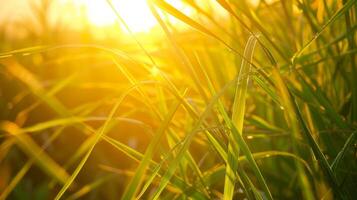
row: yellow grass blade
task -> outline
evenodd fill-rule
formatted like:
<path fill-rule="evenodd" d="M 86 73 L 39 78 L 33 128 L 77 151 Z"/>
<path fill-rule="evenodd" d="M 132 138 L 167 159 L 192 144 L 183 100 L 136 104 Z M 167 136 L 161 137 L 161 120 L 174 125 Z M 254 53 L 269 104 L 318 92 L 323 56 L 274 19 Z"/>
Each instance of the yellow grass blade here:
<path fill-rule="evenodd" d="M 21 134 L 22 132 L 20 128 L 16 124 L 9 122 L 4 122 L 0 124 L 0 129 L 5 131 L 12 137 L 16 138 L 16 143 L 22 150 L 26 154 L 30 157 L 36 158 L 35 159 L 36 164 L 52 177 L 59 182 L 63 184 L 68 180 L 69 176 L 67 172 L 59 165 L 47 154 L 43 152 L 42 148 L 38 145 L 36 143 L 31 137 L 25 134 Z"/>

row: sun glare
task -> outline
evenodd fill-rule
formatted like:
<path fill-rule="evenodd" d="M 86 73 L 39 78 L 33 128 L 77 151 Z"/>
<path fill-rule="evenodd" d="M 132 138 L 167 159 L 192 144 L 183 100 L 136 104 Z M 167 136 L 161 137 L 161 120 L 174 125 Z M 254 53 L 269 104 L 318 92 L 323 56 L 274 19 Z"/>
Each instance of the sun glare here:
<path fill-rule="evenodd" d="M 149 32 L 153 27 L 157 25 L 157 22 L 155 18 L 152 14 L 146 0 L 111 0 L 112 4 L 114 5 L 115 9 L 124 20 L 126 24 L 130 27 L 131 31 L 135 33 L 142 32 Z M 107 2 L 107 0 L 79 0 L 75 2 L 86 9 L 85 10 L 88 19 L 91 24 L 97 27 L 102 27 L 113 26 L 118 21 L 115 13 Z M 180 1 L 182 0 L 166 0 L 166 2 L 170 4 L 184 13 L 190 15 L 192 11 Z M 173 23 L 177 24 L 177 19 L 174 19 L 174 17 L 168 17 Z M 124 30 L 125 29 L 123 24 L 120 23 Z"/>
<path fill-rule="evenodd" d="M 149 8 L 145 0 L 113 0 L 112 2 L 115 8 L 133 32 L 147 32 L 156 25 L 156 21 Z M 117 18 L 114 12 L 106 1 L 107 0 L 87 0 L 82 2 L 85 4 L 88 19 L 92 24 L 99 27 L 108 26 L 114 25 L 117 20 Z"/>

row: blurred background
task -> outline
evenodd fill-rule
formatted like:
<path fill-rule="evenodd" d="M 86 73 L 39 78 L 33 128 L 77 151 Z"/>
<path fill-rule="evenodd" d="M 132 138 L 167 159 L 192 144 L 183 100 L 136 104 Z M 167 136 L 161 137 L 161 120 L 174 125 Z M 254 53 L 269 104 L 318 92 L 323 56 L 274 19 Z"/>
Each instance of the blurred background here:
<path fill-rule="evenodd" d="M 283 0 L 255 0 L 227 1 L 241 21 L 215 1 L 197 0 L 166 0 L 173 7 L 156 7 L 158 15 L 165 27 L 155 17 L 145 0 L 111 0 L 111 4 L 104 0 L 0 0 L 0 119 L 3 123 L 0 140 L 0 199 L 53 199 L 76 168 L 90 147 L 95 133 L 100 132 L 117 101 L 122 100 L 105 132 L 106 137 L 99 141 L 78 175 L 63 197 L 67 199 L 118 199 L 122 195 L 151 140 L 163 124 L 164 119 L 176 104 L 177 98 L 170 89 L 167 79 L 176 86 L 180 94 L 187 90 L 184 98 L 196 113 L 202 114 L 213 96 L 206 78 L 210 78 L 217 92 L 237 77 L 243 60 L 237 53 L 243 54 L 247 42 L 252 33 L 258 34 L 262 44 L 269 49 L 284 79 L 301 106 L 303 116 L 329 163 L 333 162 L 356 127 L 356 68 L 354 64 L 356 48 L 354 43 L 356 26 L 356 1 L 314 0 L 299 1 Z M 291 139 L 291 122 L 286 121 L 286 112 L 276 88 L 268 87 L 257 71 L 251 71 L 254 81 L 249 82 L 245 108 L 244 137 L 253 153 L 262 152 L 257 162 L 262 171 L 275 199 L 304 199 L 304 189 L 310 188 L 315 199 L 334 199 L 328 182 L 300 130 L 295 138 Z M 189 148 L 192 158 L 207 179 L 211 199 L 222 199 L 224 183 L 224 162 L 206 138 L 203 130 L 199 130 Z M 178 108 L 170 124 L 170 129 L 154 154 L 153 161 L 162 163 L 163 170 L 167 169 L 179 145 L 195 126 L 197 120 L 184 106 Z M 183 160 L 174 176 L 188 184 L 186 192 L 180 191 L 174 183 L 170 182 L 162 199 L 189 199 L 194 190 L 205 191 L 197 183 L 200 179 L 187 160 Z M 346 193 L 352 198 L 356 196 L 352 188 L 356 188 L 356 157 L 355 148 L 349 146 L 340 164 L 341 169 L 336 176 L 341 185 L 346 186 Z M 227 130 L 219 111 L 215 110 L 207 116 L 205 128 L 214 135 L 225 149 L 227 142 Z M 261 45 L 257 45 L 252 62 L 271 78 L 273 67 Z M 221 98 L 228 114 L 232 114 L 235 88 L 230 86 Z M 305 187 L 300 187 L 294 161 L 301 158 L 304 166 Z M 161 180 L 158 175 L 140 199 L 149 198 Z M 297 57 L 293 67 L 292 58 L 318 33 L 319 37 Z M 245 199 L 241 185 L 237 183 L 234 199 Z M 243 166 L 253 183 L 258 182 L 251 168 Z M 280 152 L 291 152 L 291 156 L 271 156 Z M 345 15 L 350 12 L 352 21 L 346 26 Z M 293 140 L 297 143 L 297 153 L 293 147 Z"/>
<path fill-rule="evenodd" d="M 95 130 L 100 128 L 118 97 L 133 84 L 114 62 L 130 67 L 126 69 L 139 81 L 155 80 L 155 71 L 144 65 L 150 61 L 138 46 L 130 31 L 152 55 L 166 62 L 175 57 L 168 49 L 167 40 L 163 38 L 164 34 L 150 10 L 145 0 L 125 0 L 113 1 L 114 6 L 126 24 L 120 21 L 106 0 L 0 0 L 0 52 L 10 52 L 21 49 L 10 56 L 1 56 L 0 95 L 0 120 L 11 121 L 22 127 L 27 127 L 48 121 L 70 116 L 88 117 L 86 124 Z M 6 199 L 53 199 L 61 187 L 61 181 L 50 168 L 57 169 L 60 165 L 67 171 L 62 179 L 75 169 L 88 146 L 85 142 L 91 132 L 79 127 L 59 123 L 58 126 L 35 132 L 31 136 L 29 149 L 18 148 L 13 140 L 1 136 L 0 177 L 0 190 Z M 138 163 L 107 142 L 100 142 L 76 179 L 71 190 L 72 195 L 81 188 L 85 190 L 73 196 L 66 195 L 73 199 L 116 199 L 121 196 L 130 176 L 130 170 L 135 169 Z M 121 142 L 138 151 L 144 153 L 151 136 L 147 129 L 157 130 L 160 124 L 142 99 L 137 97 L 138 93 L 134 92 L 125 98 L 117 114 L 122 120 L 112 127 L 108 134 L 111 138 Z M 183 40 L 195 40 L 191 30 L 179 20 L 165 13 L 165 17 L 171 24 Z M 32 154 L 26 154 L 37 147 L 43 149 L 56 166 L 31 161 Z M 193 9 L 181 1 L 171 0 L 170 3 L 183 12 L 193 16 Z M 150 104 L 158 106 L 157 92 L 150 83 L 143 87 L 153 100 Z M 217 20 L 227 16 L 223 9 L 218 9 L 217 4 L 202 3 L 203 7 L 217 10 Z M 171 71 L 169 76 L 176 76 L 180 70 L 174 59 L 164 66 Z M 11 184 L 18 173 L 21 178 L 12 189 Z M 130 27 L 129 32 L 124 26 Z M 167 100 L 172 102 L 172 96 Z"/>

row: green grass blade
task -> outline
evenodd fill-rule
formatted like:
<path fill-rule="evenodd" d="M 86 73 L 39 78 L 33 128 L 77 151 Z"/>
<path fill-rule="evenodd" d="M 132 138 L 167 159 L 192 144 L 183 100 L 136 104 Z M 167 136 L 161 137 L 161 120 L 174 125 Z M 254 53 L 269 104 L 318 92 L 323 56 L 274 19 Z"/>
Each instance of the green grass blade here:
<path fill-rule="evenodd" d="M 152 158 L 156 148 L 157 148 L 160 142 L 170 123 L 170 122 L 175 114 L 181 103 L 177 102 L 172 108 L 163 122 L 160 128 L 156 134 L 154 134 L 154 136 L 149 145 L 140 164 L 136 170 L 134 177 L 132 178 L 125 191 L 122 197 L 123 200 L 130 200 L 134 198 L 138 190 L 145 175 L 146 170 Z"/>
<path fill-rule="evenodd" d="M 21 149 L 27 154 L 31 157 L 35 158 L 35 160 L 39 167 L 40 167 L 46 172 L 59 182 L 63 184 L 68 180 L 69 176 L 65 170 L 59 165 L 45 152 L 42 149 L 31 137 L 25 134 L 18 134 L 22 132 L 21 130 L 17 125 L 10 122 L 4 122 L 2 123 L 1 123 L 0 127 L 3 131 L 7 132 L 16 139 L 16 142 Z"/>
<path fill-rule="evenodd" d="M 328 26 L 341 16 L 347 12 L 352 6 L 356 4 L 356 0 L 350 0 L 344 4 L 342 8 L 341 8 L 329 19 L 315 35 L 315 36 L 308 41 L 300 50 L 293 55 L 292 59 L 291 59 L 293 64 L 294 64 L 296 59 L 314 42 L 325 30 Z"/>
<path fill-rule="evenodd" d="M 155 192 L 152 196 L 152 199 L 158 199 L 160 195 L 172 177 L 179 163 L 183 158 L 189 146 L 192 141 L 194 136 L 199 128 L 201 127 L 203 122 L 207 116 L 211 111 L 214 105 L 218 100 L 218 99 L 223 93 L 223 92 L 227 90 L 228 86 L 230 86 L 233 82 L 228 83 L 225 87 L 221 89 L 220 93 L 216 94 L 213 98 L 210 99 L 209 104 L 208 104 L 198 120 L 197 120 L 195 125 L 191 132 L 187 135 L 186 136 L 182 142 L 182 145 L 178 152 L 176 156 L 169 164 L 167 170 L 163 176 L 161 181 L 158 187 Z"/>
<path fill-rule="evenodd" d="M 95 146 L 99 141 L 104 134 L 105 134 L 107 126 L 111 121 L 114 115 L 118 109 L 125 95 L 123 96 L 122 96 L 114 106 L 109 115 L 102 128 L 98 131 L 97 130 L 96 136 L 91 145 L 90 148 L 82 159 L 80 163 L 78 165 L 75 170 L 58 193 L 55 198 L 55 200 L 59 200 L 70 186 L 79 173 L 91 154 Z"/>
<path fill-rule="evenodd" d="M 29 160 L 31 161 L 27 161 L 26 163 L 21 169 L 14 177 L 4 190 L 2 192 L 0 196 L 0 200 L 6 200 L 8 196 L 11 192 L 25 175 L 28 172 L 32 165 L 34 160 Z"/>
<path fill-rule="evenodd" d="M 280 74 L 280 73 L 277 68 L 273 68 L 272 74 L 275 79 L 276 83 L 276 87 L 279 92 L 284 111 L 285 116 L 286 120 L 289 124 L 289 127 L 291 130 L 290 140 L 292 144 L 292 148 L 294 153 L 298 154 L 299 152 L 297 142 L 297 137 L 298 137 L 300 133 L 298 123 L 297 123 L 295 114 L 294 105 L 290 97 L 288 88 L 286 86 L 283 79 Z M 311 186 L 302 167 L 300 163 L 295 162 L 299 183 L 301 187 L 302 193 L 305 199 L 309 199 L 311 200 L 315 198 L 311 188 Z"/>
<path fill-rule="evenodd" d="M 247 89 L 249 81 L 249 75 L 251 68 L 249 63 L 242 59 L 242 64 L 241 64 L 237 82 L 234 100 L 232 111 L 232 120 L 240 133 L 242 133 L 243 129 L 244 116 L 245 110 L 245 101 L 247 93 Z M 236 179 L 235 181 L 235 174 L 238 169 L 238 160 L 237 160 L 239 153 L 238 149 L 239 148 L 232 146 L 236 144 L 231 142 L 235 141 L 233 137 L 229 142 L 228 147 L 228 155 L 225 180 L 224 193 L 223 199 L 228 200 L 232 199 L 233 197 Z M 252 35 L 248 40 L 244 52 L 244 56 L 252 61 L 253 56 L 254 48 L 257 41 Z"/>
<path fill-rule="evenodd" d="M 357 133 L 356 131 L 352 133 L 346 141 L 343 147 L 340 152 L 339 152 L 334 160 L 331 165 L 331 167 L 332 171 L 336 172 L 337 167 L 338 169 L 339 164 L 348 150 L 352 147 L 352 145 L 356 144 L 357 137 Z"/>
<path fill-rule="evenodd" d="M 92 191 L 106 182 L 111 180 L 118 176 L 111 174 L 98 178 L 94 181 L 93 182 L 86 185 L 85 185 L 76 192 L 67 198 L 67 200 L 73 200 L 78 199 L 82 197 Z"/>
<path fill-rule="evenodd" d="M 338 195 L 340 199 L 347 199 L 346 195 L 344 193 L 339 187 L 339 185 L 329 164 L 317 143 L 312 136 L 303 118 L 299 108 L 296 102 L 295 100 L 294 107 L 296 111 L 297 116 L 301 124 L 306 137 L 309 144 L 312 149 L 314 154 L 325 174 L 327 178 L 328 178 L 332 188 L 337 195 Z"/>

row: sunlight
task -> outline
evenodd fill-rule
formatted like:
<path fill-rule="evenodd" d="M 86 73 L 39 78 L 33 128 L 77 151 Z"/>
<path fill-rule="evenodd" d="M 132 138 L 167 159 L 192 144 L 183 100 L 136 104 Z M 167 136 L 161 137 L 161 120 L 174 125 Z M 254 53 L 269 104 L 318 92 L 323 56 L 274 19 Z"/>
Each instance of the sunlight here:
<path fill-rule="evenodd" d="M 122 17 L 133 32 L 147 32 L 156 25 L 156 20 L 152 15 L 148 6 L 145 0 L 118 0 L 116 1 L 112 1 L 116 9 L 120 14 L 121 18 Z M 114 25 L 117 19 L 116 15 L 110 7 L 106 0 L 87 0 L 82 2 L 85 5 L 88 19 L 90 23 L 98 27 L 109 26 Z"/>
<path fill-rule="evenodd" d="M 132 32 L 136 33 L 141 32 L 149 32 L 154 26 L 158 25 L 156 19 L 152 14 L 146 0 L 112 0 L 113 5 L 123 19 L 130 28 Z M 89 22 L 93 25 L 97 27 L 102 27 L 113 26 L 117 21 L 117 17 L 106 0 L 81 0 L 76 2 L 80 6 L 84 7 Z M 192 11 L 179 0 L 165 0 L 179 10 L 188 15 L 192 14 Z M 175 24 L 179 21 L 173 17 L 169 16 L 170 21 Z M 124 25 L 120 23 L 123 29 L 125 29 Z"/>
<path fill-rule="evenodd" d="M 356 0 L 317 0 L 305 1 L 263 0 L 0 0 L 0 200 L 13 199 L 57 200 L 68 199 L 130 200 L 135 199 L 222 199 L 226 200 L 243 199 L 249 200 L 302 199 L 313 200 L 356 199 L 357 167 L 357 48 L 355 35 L 357 24 Z"/>

